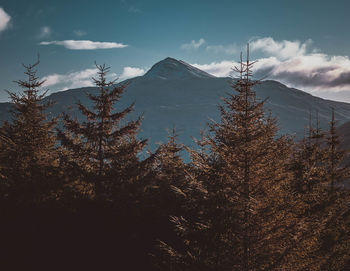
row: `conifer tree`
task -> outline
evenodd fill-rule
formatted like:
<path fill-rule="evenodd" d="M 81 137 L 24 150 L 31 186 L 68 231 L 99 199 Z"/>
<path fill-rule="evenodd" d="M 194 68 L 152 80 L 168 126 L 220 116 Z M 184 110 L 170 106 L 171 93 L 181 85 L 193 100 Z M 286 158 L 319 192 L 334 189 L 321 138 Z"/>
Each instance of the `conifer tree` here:
<path fill-rule="evenodd" d="M 188 169 L 182 158 L 180 153 L 184 151 L 184 146 L 177 143 L 177 135 L 174 127 L 168 136 L 168 140 L 165 144 L 161 144 L 155 153 L 155 157 L 153 165 L 153 173 L 150 190 L 150 196 L 156 198 L 159 203 L 153 202 L 157 207 L 163 209 L 172 205 L 174 205 L 172 211 L 168 210 L 166 212 L 174 212 L 177 208 L 175 207 L 176 198 L 171 190 L 178 188 L 182 189 L 186 182 L 186 172 Z"/>
<path fill-rule="evenodd" d="M 147 172 L 149 159 L 141 160 L 141 152 L 146 144 L 146 140 L 141 140 L 136 137 L 140 127 L 142 115 L 135 120 L 128 120 L 129 113 L 133 111 L 134 103 L 123 109 L 117 107 L 126 86 L 107 80 L 108 73 L 111 69 L 104 65 L 96 65 L 98 72 L 98 77 L 93 80 L 98 89 L 98 94 L 88 94 L 88 98 L 92 103 L 91 107 L 78 101 L 77 106 L 85 119 L 81 121 L 73 118 L 67 114 L 63 114 L 63 123 L 64 129 L 59 129 L 57 133 L 62 147 L 62 161 L 67 177 L 71 181 L 72 197 L 67 198 L 77 207 L 74 211 L 76 218 L 74 228 L 79 230 L 75 231 L 73 236 L 79 235 L 83 227 L 88 234 L 88 245 L 78 245 L 77 254 L 84 258 L 91 257 L 93 264 L 100 269 L 115 266 L 126 269 L 136 269 L 135 266 L 146 265 L 147 253 L 144 249 L 147 244 L 143 238 L 141 229 L 142 217 L 140 202 L 142 203 L 143 177 Z M 130 261 L 135 256 L 139 261 Z M 87 238 L 83 237 L 83 244 Z"/>
<path fill-rule="evenodd" d="M 349 201 L 349 192 L 340 185 L 348 178 L 348 167 L 343 164 L 344 153 L 339 146 L 340 142 L 336 133 L 334 115 L 332 112 L 332 119 L 329 132 L 325 133 L 317 129 L 313 129 L 310 124 L 309 131 L 309 136 L 296 145 L 292 166 L 293 176 L 294 199 L 291 203 L 291 212 L 295 213 L 298 220 L 297 235 L 295 248 L 291 256 L 290 267 L 294 270 L 342 270 L 349 255 L 349 213 L 347 205 Z"/>
<path fill-rule="evenodd" d="M 140 208 L 142 211 L 142 222 L 146 231 L 144 231 L 144 238 L 148 239 L 149 249 L 155 255 L 153 259 L 158 266 L 157 260 L 160 255 L 154 245 L 157 239 L 169 241 L 177 238 L 172 229 L 172 224 L 169 220 L 169 216 L 180 215 L 183 211 L 180 198 L 174 193 L 173 189 L 182 188 L 186 185 L 187 179 L 187 174 L 188 166 L 184 163 L 182 155 L 185 147 L 177 142 L 177 135 L 174 127 L 169 133 L 167 142 L 160 144 L 153 156 L 151 167 L 148 174 L 144 180 L 144 189 L 142 194 L 140 194 L 141 203 Z"/>
<path fill-rule="evenodd" d="M 286 169 L 290 148 L 289 140 L 285 137 L 276 138 L 277 129 L 273 118 L 266 116 L 263 110 L 264 101 L 258 101 L 253 88 L 258 82 L 251 79 L 253 62 L 249 61 L 249 47 L 246 62 L 241 59 L 239 67 L 235 67 L 239 77 L 233 81 L 232 86 L 236 93 L 230 94 L 228 98 L 224 99 L 225 105 L 220 106 L 221 122 L 209 125 L 211 134 L 203 138 L 200 144 L 204 146 L 200 152 L 192 151 L 193 169 L 190 175 L 192 180 L 187 189 L 181 191 L 186 206 L 190 209 L 197 210 L 195 218 L 178 216 L 171 219 L 175 224 L 176 230 L 183 241 L 183 246 L 174 247 L 166 243 L 161 243 L 161 247 L 165 251 L 164 266 L 168 265 L 170 270 L 279 270 L 283 265 L 284 255 L 291 242 L 292 219 L 287 211 L 286 206 L 289 196 L 289 175 Z"/>
<path fill-rule="evenodd" d="M 341 142 L 337 134 L 336 123 L 334 116 L 334 109 L 332 109 L 332 115 L 329 127 L 329 130 L 326 136 L 325 149 L 325 179 L 327 183 L 327 196 L 323 200 L 323 205 L 326 206 L 325 211 L 327 215 L 324 221 L 324 229 L 320 236 L 320 248 L 318 252 L 322 258 L 321 270 L 341 270 L 345 267 L 346 263 L 350 258 L 350 212 L 349 210 L 350 194 L 345 185 L 345 183 L 349 177 L 349 165 L 344 163 L 344 159 L 347 153 L 340 146 Z"/>
<path fill-rule="evenodd" d="M 321 236 L 321 243 L 319 253 L 324 256 L 322 266 L 322 270 L 341 270 L 346 267 L 346 263 L 350 260 L 350 213 L 349 209 L 350 195 L 349 190 L 345 187 L 345 183 L 350 176 L 349 165 L 343 163 L 347 152 L 340 148 L 340 140 L 337 134 L 336 123 L 334 116 L 334 109 L 332 109 L 332 116 L 328 133 L 326 139 L 326 154 L 325 160 L 326 178 L 328 182 L 328 191 L 326 203 L 328 205 L 326 211 L 329 214 L 325 223 L 325 229 Z"/>
<path fill-rule="evenodd" d="M 330 183 L 331 191 L 333 191 L 336 185 L 340 186 L 342 181 L 343 182 L 349 173 L 348 165 L 344 165 L 343 162 L 347 153 L 346 151 L 340 148 L 341 141 L 337 134 L 336 123 L 334 116 L 334 109 L 332 109 L 332 116 L 331 120 L 328 134 L 326 138 L 327 147 L 326 158 L 326 171 L 328 180 Z"/>
<path fill-rule="evenodd" d="M 324 158 L 324 152 L 322 148 L 322 141 L 319 139 L 324 139 L 324 133 L 318 129 L 312 128 L 311 113 L 308 130 L 308 136 L 296 144 L 291 162 L 291 171 L 293 174 L 293 180 L 291 186 L 293 190 L 294 198 L 290 203 L 290 211 L 294 213 L 297 218 L 298 225 L 296 231 L 294 250 L 291 251 L 289 261 L 289 268 L 296 270 L 320 270 L 319 261 L 313 254 L 317 249 L 317 240 L 316 236 L 320 233 L 320 229 L 317 223 L 310 223 L 316 220 L 322 215 L 324 210 L 320 209 L 320 197 L 324 197 L 326 192 L 325 174 L 325 170 L 323 166 Z M 308 257 L 303 255 L 310 255 Z"/>
<path fill-rule="evenodd" d="M 140 166 L 138 154 L 145 146 L 147 140 L 140 140 L 136 137 L 141 121 L 141 117 L 131 121 L 125 121 L 125 117 L 133 111 L 134 103 L 120 111 L 115 112 L 114 107 L 116 102 L 120 100 L 126 86 L 124 85 L 115 85 L 115 81 L 107 81 L 106 76 L 110 69 L 104 65 L 96 65 L 98 72 L 98 78 L 93 80 L 99 91 L 97 95 L 88 94 L 88 98 L 93 102 L 93 109 L 90 109 L 79 101 L 78 106 L 80 111 L 87 119 L 81 123 L 76 119 L 72 119 L 68 114 L 64 114 L 63 122 L 66 131 L 58 130 L 58 136 L 62 145 L 68 153 L 66 159 L 71 167 L 77 169 L 83 175 L 83 179 L 94 186 L 94 191 L 96 198 L 104 198 L 109 197 L 117 190 L 131 181 L 131 176 L 137 176 L 139 166 Z"/>
<path fill-rule="evenodd" d="M 57 194 L 58 177 L 59 173 L 58 164 L 58 157 L 55 142 L 54 128 L 56 124 L 56 119 L 50 119 L 46 111 L 53 103 L 51 101 L 45 102 L 42 100 L 48 91 L 40 92 L 39 88 L 43 85 L 44 81 L 40 81 L 36 74 L 39 61 L 31 65 L 23 65 L 28 79 L 16 81 L 19 86 L 24 89 L 22 93 L 8 92 L 13 103 L 12 118 L 11 122 L 6 121 L 1 128 L 0 144 L 1 148 L 0 153 L 0 165 L 1 174 L 8 189 L 6 196 L 10 199 L 16 201 L 12 203 L 25 205 L 29 204 L 37 204 L 50 198 L 55 198 Z"/>

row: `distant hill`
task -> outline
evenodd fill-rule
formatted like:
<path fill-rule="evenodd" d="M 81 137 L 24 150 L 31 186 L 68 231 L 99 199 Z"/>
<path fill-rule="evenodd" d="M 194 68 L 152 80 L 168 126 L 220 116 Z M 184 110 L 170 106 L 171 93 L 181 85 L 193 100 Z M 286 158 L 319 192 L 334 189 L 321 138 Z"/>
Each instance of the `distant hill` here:
<path fill-rule="evenodd" d="M 126 91 L 121 101 L 116 108 L 120 110 L 132 102 L 136 101 L 135 110 L 132 117 L 144 113 L 144 119 L 140 136 L 150 139 L 152 149 L 157 141 L 165 141 L 166 129 L 170 129 L 175 125 L 179 135 L 180 142 L 187 144 L 192 144 L 192 136 L 198 138 L 200 130 L 204 128 L 206 123 L 211 120 L 219 121 L 219 114 L 217 105 L 222 102 L 220 99 L 233 91 L 230 86 L 232 79 L 215 77 L 184 62 L 171 58 L 166 58 L 153 66 L 145 75 L 127 80 L 119 84 L 127 84 Z M 288 133 L 302 136 L 304 132 L 304 127 L 308 125 L 310 111 L 314 115 L 318 112 L 320 127 L 326 129 L 330 120 L 331 108 L 335 108 L 335 115 L 338 123 L 342 124 L 350 120 L 350 104 L 332 101 L 319 98 L 297 89 L 290 88 L 276 81 L 266 80 L 255 88 L 258 98 L 263 99 L 267 98 L 266 109 L 271 111 L 273 116 L 277 118 L 281 133 Z M 54 117 L 65 111 L 75 116 L 81 118 L 75 104 L 78 100 L 87 105 L 92 105 L 84 93 L 96 93 L 97 89 L 93 87 L 68 90 L 54 93 L 46 98 L 57 102 L 50 111 Z M 0 103 L 0 120 L 11 119 L 8 111 L 12 105 L 8 103 Z"/>

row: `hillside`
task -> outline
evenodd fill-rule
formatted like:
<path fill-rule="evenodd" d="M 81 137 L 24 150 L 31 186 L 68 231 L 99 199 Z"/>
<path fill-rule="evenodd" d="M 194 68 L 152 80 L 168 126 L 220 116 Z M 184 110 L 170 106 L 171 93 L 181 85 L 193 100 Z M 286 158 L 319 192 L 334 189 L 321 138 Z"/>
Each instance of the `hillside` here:
<path fill-rule="evenodd" d="M 119 84 L 127 84 L 126 91 L 121 101 L 116 107 L 120 109 L 135 101 L 135 111 L 131 117 L 144 113 L 144 119 L 140 136 L 150 139 L 152 149 L 157 141 L 165 141 L 166 130 L 176 125 L 180 141 L 186 144 L 192 144 L 192 136 L 198 138 L 200 130 L 205 127 L 206 122 L 219 119 L 218 104 L 222 102 L 220 98 L 225 96 L 233 90 L 230 86 L 232 79 L 215 77 L 184 62 L 169 57 L 155 64 L 144 76 L 132 78 Z M 331 108 L 335 108 L 335 114 L 339 124 L 343 124 L 350 119 L 350 104 L 332 101 L 319 98 L 297 89 L 290 88 L 276 81 L 266 80 L 255 88 L 259 99 L 267 99 L 266 110 L 271 112 L 277 119 L 280 132 L 294 134 L 299 137 L 303 135 L 305 126 L 308 125 L 310 112 L 314 115 L 318 112 L 320 128 L 327 128 L 331 114 Z M 74 116 L 81 118 L 74 104 L 79 100 L 88 105 L 89 101 L 86 97 L 85 93 L 95 93 L 98 89 L 92 87 L 88 88 L 72 89 L 51 94 L 46 98 L 57 102 L 50 111 L 53 116 L 57 116 L 62 112 L 69 112 Z M 0 120 L 11 119 L 8 111 L 11 106 L 9 103 L 0 103 Z"/>

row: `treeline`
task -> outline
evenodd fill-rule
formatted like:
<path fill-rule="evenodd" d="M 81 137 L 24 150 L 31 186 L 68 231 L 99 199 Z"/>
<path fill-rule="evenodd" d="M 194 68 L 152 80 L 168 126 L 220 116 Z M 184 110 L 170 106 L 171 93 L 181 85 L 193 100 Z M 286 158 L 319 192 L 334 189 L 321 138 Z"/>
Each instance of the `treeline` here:
<path fill-rule="evenodd" d="M 208 124 L 209 132 L 197 141 L 198 149 L 191 149 L 178 143 L 175 128 L 170 132 L 168 139 L 153 152 L 147 152 L 147 140 L 137 138 L 143 116 L 128 122 L 125 117 L 133 110 L 133 104 L 120 110 L 117 104 L 126 88 L 105 79 L 110 68 L 98 65 L 98 77 L 93 79 L 99 90 L 97 95 L 87 95 L 94 105 L 91 109 L 78 102 L 79 109 L 86 119 L 80 121 L 64 113 L 60 119 L 51 118 L 47 112 L 53 102 L 43 103 L 45 93 L 39 92 L 43 83 L 36 75 L 36 64 L 25 66 L 26 80 L 16 82 L 24 90 L 19 94 L 8 92 L 13 103 L 12 121 L 3 123 L 0 129 L 0 270 L 179 270 L 183 271 L 236 270 L 250 271 L 261 270 L 349 270 L 350 232 L 349 191 L 343 187 L 349 176 L 349 168 L 343 161 L 346 153 L 341 150 L 333 113 L 328 131 L 322 131 L 317 127 L 309 127 L 304 139 L 298 141 L 289 136 L 277 136 L 276 120 L 263 112 L 264 102 L 257 99 L 253 88 L 259 82 L 252 80 L 252 64 L 247 57 L 236 69 L 237 79 L 232 81 L 232 91 L 219 107 L 221 120 Z M 189 152 L 191 162 L 184 163 L 182 152 Z"/>

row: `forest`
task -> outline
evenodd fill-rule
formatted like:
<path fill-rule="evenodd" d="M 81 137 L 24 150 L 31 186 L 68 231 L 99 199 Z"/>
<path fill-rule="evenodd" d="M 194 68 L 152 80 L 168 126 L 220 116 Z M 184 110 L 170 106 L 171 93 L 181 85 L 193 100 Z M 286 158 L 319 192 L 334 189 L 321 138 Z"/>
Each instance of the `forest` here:
<path fill-rule="evenodd" d="M 46 92 L 41 90 L 43 83 L 37 75 L 38 62 L 25 66 L 25 79 L 16 81 L 22 92 L 7 92 L 13 104 L 12 121 L 4 121 L 0 127 L 0 210 L 1 270 L 142 270 L 197 271 L 316 270 L 350 270 L 350 192 L 345 185 L 349 178 L 349 166 L 346 162 L 347 152 L 341 149 L 334 112 L 329 118 L 329 130 L 321 130 L 311 117 L 303 139 L 296 139 L 289 135 L 278 135 L 277 119 L 264 111 L 264 101 L 257 99 L 254 87 L 260 82 L 252 79 L 254 62 L 249 60 L 249 53 L 235 69 L 228 95 L 218 107 L 221 117 L 219 122 L 208 121 L 208 131 L 196 140 L 196 149 L 178 143 L 176 127 L 170 125 L 168 138 L 154 151 L 147 151 L 147 140 L 138 136 L 143 116 L 127 121 L 126 116 L 133 111 L 134 105 L 119 109 L 118 103 L 127 87 L 108 80 L 109 66 L 96 64 L 98 75 L 93 80 L 100 93 L 88 97 L 95 105 L 90 108 L 81 103 L 76 104 L 86 120 L 81 121 L 63 112 L 60 118 L 52 118 L 48 112 L 54 101 L 43 103 Z M 189 161 L 184 160 L 184 153 L 190 157 Z"/>

